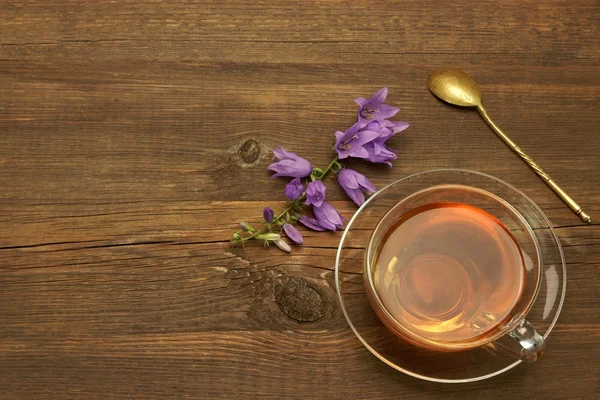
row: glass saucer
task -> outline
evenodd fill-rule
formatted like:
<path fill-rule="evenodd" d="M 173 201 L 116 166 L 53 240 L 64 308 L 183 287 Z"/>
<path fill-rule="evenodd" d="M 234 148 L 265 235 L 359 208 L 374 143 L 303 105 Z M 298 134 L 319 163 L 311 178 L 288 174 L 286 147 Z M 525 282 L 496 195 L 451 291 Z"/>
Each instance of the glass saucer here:
<path fill-rule="evenodd" d="M 349 222 L 342 236 L 338 249 L 335 268 L 335 281 L 338 297 L 345 317 L 352 330 L 367 349 L 386 364 L 403 373 L 424 380 L 446 383 L 464 383 L 486 379 L 500 374 L 516 366 L 522 362 L 496 349 L 493 343 L 472 349 L 458 352 L 440 352 L 420 348 L 406 342 L 388 330 L 378 318 L 370 305 L 364 285 L 363 272 L 365 257 L 371 235 L 377 224 L 390 209 L 401 200 L 418 191 L 438 185 L 453 184 L 465 185 L 485 190 L 503 199 L 516 209 L 530 226 L 538 242 L 541 255 L 541 282 L 537 296 L 526 318 L 546 340 L 560 314 L 566 291 L 566 267 L 563 253 L 559 240 L 547 218 L 536 204 L 518 189 L 498 179 L 486 174 L 467 170 L 449 169 L 439 169 L 410 175 L 387 186 L 368 199 L 358 210 Z M 547 351 L 553 351 L 551 342 Z"/>

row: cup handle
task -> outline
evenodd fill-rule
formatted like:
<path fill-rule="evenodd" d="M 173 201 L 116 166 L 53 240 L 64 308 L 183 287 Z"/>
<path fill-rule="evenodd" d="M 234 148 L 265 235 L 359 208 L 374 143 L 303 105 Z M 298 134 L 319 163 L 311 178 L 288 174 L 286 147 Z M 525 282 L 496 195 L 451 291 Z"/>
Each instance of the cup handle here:
<path fill-rule="evenodd" d="M 494 342 L 498 348 L 511 355 L 522 360 L 522 361 L 531 363 L 537 361 L 543 354 L 545 347 L 545 342 L 543 338 L 528 321 L 522 320 L 514 329 L 504 336 Z"/>

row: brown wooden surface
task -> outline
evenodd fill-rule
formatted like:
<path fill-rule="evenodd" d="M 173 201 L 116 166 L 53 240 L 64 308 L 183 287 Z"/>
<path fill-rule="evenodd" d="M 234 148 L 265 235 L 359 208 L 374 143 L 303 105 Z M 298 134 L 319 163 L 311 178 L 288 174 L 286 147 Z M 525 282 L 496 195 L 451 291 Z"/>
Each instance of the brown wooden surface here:
<path fill-rule="evenodd" d="M 340 398 L 345 399 L 586 399 L 597 398 L 600 390 L 600 290 L 600 179 L 599 110 L 600 4 L 596 1 L 521 0 L 500 2 L 355 0 L 351 1 L 158 1 L 0 0 L 0 399 Z M 384 84 L 390 87 L 390 102 L 403 108 L 400 117 L 413 125 L 391 142 L 400 155 L 393 169 L 361 166 L 379 186 L 408 174 L 438 167 L 459 167 L 487 172 L 518 186 L 540 205 L 557 228 L 568 263 L 569 284 L 564 310 L 551 337 L 546 357 L 537 365 L 521 366 L 491 380 L 465 385 L 432 384 L 401 375 L 374 358 L 351 333 L 336 302 L 332 273 L 338 235 L 306 233 L 306 245 L 287 256 L 273 248 L 230 249 L 228 240 L 238 220 L 256 218 L 265 204 L 278 206 L 284 182 L 268 180 L 269 149 L 282 143 L 319 165 L 329 161 L 333 130 L 349 127 L 355 117 L 354 97 L 372 93 Z M 584 226 L 519 159 L 500 142 L 473 111 L 456 109 L 436 101 L 426 90 L 427 73 L 440 65 L 467 69 L 482 86 L 487 110 L 498 124 L 596 219 L 595 225 Z M 348 217 L 354 208 L 331 184 L 329 195 Z M 310 306 L 288 304 L 296 289 L 302 292 Z"/>

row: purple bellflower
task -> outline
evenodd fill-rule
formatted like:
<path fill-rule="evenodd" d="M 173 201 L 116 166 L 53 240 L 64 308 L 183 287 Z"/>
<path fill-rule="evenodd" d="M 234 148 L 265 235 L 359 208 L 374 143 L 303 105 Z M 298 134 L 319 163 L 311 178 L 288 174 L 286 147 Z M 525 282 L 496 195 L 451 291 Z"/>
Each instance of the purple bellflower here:
<path fill-rule="evenodd" d="M 369 154 L 365 147 L 366 144 L 371 142 L 380 136 L 380 133 L 376 131 L 363 129 L 365 125 L 364 123 L 357 122 L 346 131 L 344 132 L 338 131 L 334 133 L 336 138 L 335 147 L 339 159 L 344 159 L 349 157 L 362 158 L 368 158 Z"/>
<path fill-rule="evenodd" d="M 373 184 L 363 175 L 354 170 L 345 168 L 338 172 L 337 176 L 339 184 L 346 193 L 357 205 L 361 206 L 365 201 L 365 197 L 363 191 L 372 194 L 377 190 Z"/>
<path fill-rule="evenodd" d="M 378 139 L 374 141 L 367 144 L 365 148 L 368 154 L 367 160 L 373 163 L 384 163 L 392 167 L 390 160 L 394 160 L 397 158 L 396 151 L 388 147 L 385 143 L 385 139 Z"/>
<path fill-rule="evenodd" d="M 344 133 L 340 132 L 336 132 L 336 144 L 335 148 L 340 159 L 350 157 L 361 158 L 373 163 L 385 163 L 391 166 L 390 161 L 397 158 L 396 152 L 386 145 L 386 141 L 397 133 L 402 131 L 410 125 L 405 122 L 394 122 L 386 120 L 382 121 L 375 120 L 367 123 L 357 123 Z"/>
<path fill-rule="evenodd" d="M 312 205 L 316 207 L 320 207 L 323 203 L 325 199 L 326 188 L 324 184 L 323 184 L 321 180 L 311 181 L 307 186 L 306 191 L 306 197 L 307 199 L 305 203 L 307 205 Z"/>
<path fill-rule="evenodd" d="M 345 219 L 341 215 L 331 204 L 327 202 L 323 202 L 321 206 L 317 207 L 313 207 L 313 212 L 319 225 L 324 228 L 328 230 L 335 231 L 338 229 L 342 230 L 344 225 Z"/>
<path fill-rule="evenodd" d="M 355 101 L 359 106 L 357 113 L 359 122 L 367 122 L 374 120 L 382 121 L 392 117 L 399 112 L 398 108 L 384 104 L 388 91 L 387 87 L 384 87 L 371 97 L 372 98 L 367 99 L 360 97 L 355 99 Z"/>
<path fill-rule="evenodd" d="M 300 180 L 300 178 L 295 178 L 287 184 L 284 191 L 284 194 L 290 201 L 294 201 L 301 197 L 302 194 L 304 190 L 304 188 Z"/>
<path fill-rule="evenodd" d="M 310 162 L 292 152 L 288 152 L 282 146 L 279 148 L 273 149 L 274 157 L 276 161 L 268 166 L 269 170 L 276 172 L 271 178 L 275 178 L 280 176 L 296 178 L 303 178 L 311 174 L 312 170 L 312 166 Z"/>

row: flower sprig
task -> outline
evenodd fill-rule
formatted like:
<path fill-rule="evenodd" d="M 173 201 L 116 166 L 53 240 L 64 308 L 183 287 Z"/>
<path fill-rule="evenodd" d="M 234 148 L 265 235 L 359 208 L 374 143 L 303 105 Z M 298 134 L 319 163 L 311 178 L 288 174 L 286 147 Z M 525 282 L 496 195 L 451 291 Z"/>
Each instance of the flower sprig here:
<path fill-rule="evenodd" d="M 285 187 L 284 194 L 287 199 L 285 208 L 277 216 L 270 207 L 264 208 L 261 228 L 255 228 L 247 222 L 240 222 L 238 231 L 233 234 L 232 244 L 245 246 L 246 241 L 261 240 L 267 248 L 272 243 L 287 253 L 291 251 L 290 245 L 283 239 L 284 235 L 295 244 L 302 244 L 304 238 L 295 226 L 299 223 L 314 231 L 334 231 L 343 229 L 346 220 L 326 199 L 326 187 L 322 180 L 331 173 L 336 174 L 338 183 L 350 198 L 359 206 L 365 202 L 365 194 L 370 195 L 377 190 L 367 177 L 354 170 L 346 168 L 341 160 L 349 158 L 360 158 L 372 163 L 384 163 L 391 166 L 391 161 L 397 158 L 396 151 L 386 145 L 387 140 L 410 126 L 408 122 L 394 122 L 387 120 L 399 112 L 398 108 L 384 104 L 388 88 L 384 87 L 369 99 L 360 98 L 354 99 L 359 106 L 357 112 L 358 121 L 344 132 L 335 132 L 335 156 L 325 168 L 313 167 L 309 161 L 280 147 L 273 150 L 275 162 L 269 165 L 268 169 L 274 172 L 272 178 L 282 177 L 293 178 Z M 314 218 L 305 214 L 311 209 Z"/>

